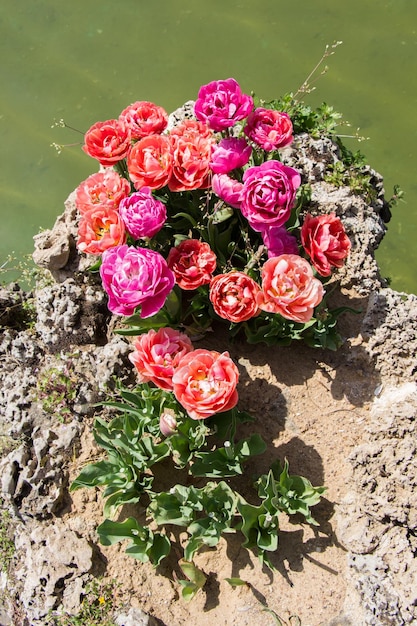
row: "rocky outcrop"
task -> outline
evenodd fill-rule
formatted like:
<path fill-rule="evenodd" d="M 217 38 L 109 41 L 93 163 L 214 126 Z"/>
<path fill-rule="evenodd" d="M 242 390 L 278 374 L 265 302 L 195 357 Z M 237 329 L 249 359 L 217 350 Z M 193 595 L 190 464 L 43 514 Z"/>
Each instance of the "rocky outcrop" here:
<path fill-rule="evenodd" d="M 414 382 L 405 382 L 396 386 L 387 386 L 373 404 L 370 421 L 367 425 L 370 443 L 363 444 L 353 451 L 350 457 L 356 489 L 347 494 L 338 511 L 338 538 L 348 551 L 349 592 L 346 604 L 346 613 L 352 617 L 352 623 L 375 625 L 384 624 L 415 624 L 417 564 L 415 557 L 417 546 L 417 446 L 415 435 L 415 421 L 417 402 L 417 388 Z"/>
<path fill-rule="evenodd" d="M 364 167 L 360 172 L 364 186 L 362 191 L 353 192 L 351 187 L 346 184 L 336 186 L 329 181 L 329 173 L 340 160 L 340 152 L 338 146 L 327 137 L 313 141 L 308 135 L 302 135 L 297 137 L 293 144 L 285 153 L 284 162 L 303 172 L 303 181 L 311 186 L 311 212 L 329 213 L 333 212 L 343 219 L 343 223 L 352 243 L 352 248 L 348 262 L 338 273 L 337 277 L 343 287 L 352 288 L 361 295 L 366 295 L 380 288 L 383 283 L 374 255 L 386 231 L 385 219 L 389 216 L 388 204 L 384 197 L 383 178 L 369 167 Z"/>

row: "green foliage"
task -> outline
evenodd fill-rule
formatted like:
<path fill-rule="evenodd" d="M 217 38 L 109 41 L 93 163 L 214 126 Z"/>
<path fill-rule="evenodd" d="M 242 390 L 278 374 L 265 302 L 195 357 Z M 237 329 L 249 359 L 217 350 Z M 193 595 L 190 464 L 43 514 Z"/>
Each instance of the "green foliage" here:
<path fill-rule="evenodd" d="M 348 186 L 355 194 L 364 196 L 369 203 L 374 202 L 377 196 L 377 192 L 375 188 L 372 184 L 372 175 L 367 165 L 365 156 L 359 151 L 353 152 L 344 145 L 340 138 L 336 138 L 339 148 L 340 160 L 329 166 L 329 172 L 325 175 L 324 180 L 337 187 L 344 186 Z"/>
<path fill-rule="evenodd" d="M 15 552 L 15 546 L 13 540 L 13 523 L 9 511 L 4 508 L 4 503 L 2 499 L 0 499 L 0 568 L 3 572 L 7 572 L 11 561 Z"/>
<path fill-rule="evenodd" d="M 78 380 L 71 371 L 67 363 L 63 363 L 58 366 L 49 367 L 43 370 L 40 374 L 37 381 L 37 398 L 41 401 L 43 410 L 47 413 L 55 416 L 62 421 L 71 416 L 72 412 L 72 406 L 76 398 L 77 390 Z"/>
<path fill-rule="evenodd" d="M 188 562 L 183 559 L 179 563 L 183 573 L 187 576 L 188 580 L 181 579 L 177 581 L 182 585 L 182 596 L 184 600 L 191 601 L 197 592 L 205 586 L 206 578 L 202 571 L 197 568 L 192 562 Z"/>
<path fill-rule="evenodd" d="M 295 98 L 294 94 L 290 93 L 266 103 L 263 101 L 259 101 L 262 106 L 276 110 L 286 112 L 291 118 L 295 134 L 308 133 L 314 138 L 318 138 L 324 135 L 336 135 L 336 129 L 340 124 L 343 115 L 335 111 L 333 107 L 325 103 L 314 109 L 307 104 Z"/>
<path fill-rule="evenodd" d="M 329 309 L 326 303 L 326 296 L 316 310 L 316 316 L 313 323 L 303 333 L 303 337 L 304 341 L 308 346 L 316 348 L 323 348 L 335 351 L 342 345 L 342 340 L 337 328 L 337 322 L 340 315 L 346 312 L 357 314 L 361 312 L 350 307 L 338 307 L 334 309 Z"/>
<path fill-rule="evenodd" d="M 282 468 L 278 460 L 273 464 L 269 473 L 258 480 L 258 494 L 263 501 L 264 506 L 271 515 L 276 513 L 278 510 L 285 511 L 289 516 L 298 513 L 303 515 L 308 523 L 317 526 L 318 524 L 315 519 L 311 516 L 310 507 L 314 506 L 319 503 L 321 495 L 325 492 L 325 487 L 313 487 L 311 483 L 305 478 L 294 475 L 289 475 L 288 471 L 289 467 L 286 459 Z"/>
<path fill-rule="evenodd" d="M 389 209 L 393 208 L 400 202 L 404 200 L 404 192 L 399 185 L 394 185 L 392 197 L 388 200 L 387 204 Z"/>
<path fill-rule="evenodd" d="M 202 488 L 198 489 L 192 486 L 188 487 L 176 484 L 168 493 L 152 494 L 149 512 L 158 525 L 170 524 L 187 528 L 189 539 L 184 549 L 184 556 L 187 561 L 191 561 L 195 553 L 204 545 L 214 547 L 218 542 L 222 533 L 231 531 L 237 504 L 238 496 L 223 480 L 218 483 L 209 482 Z"/>
<path fill-rule="evenodd" d="M 191 472 L 194 476 L 219 477 L 219 476 L 226 477 L 243 474 L 243 463 L 251 457 L 263 453 L 265 450 L 266 446 L 259 434 L 253 433 L 250 437 L 240 441 L 235 445 L 228 441 L 225 442 L 223 447 L 220 447 L 213 451 L 205 452 L 197 452 L 194 456 L 194 462 L 191 468 Z"/>
<path fill-rule="evenodd" d="M 225 581 L 229 583 L 232 588 L 234 588 L 240 586 L 249 586 L 249 583 L 238 577 L 234 577 L 230 578 L 226 577 L 225 580 Z"/>
<path fill-rule="evenodd" d="M 269 557 L 265 553 L 277 551 L 278 545 L 279 515 L 282 511 L 291 516 L 301 512 L 308 524 L 318 525 L 311 515 L 310 508 L 320 501 L 320 496 L 325 491 L 325 487 L 313 487 L 307 479 L 299 476 L 290 476 L 288 472 L 288 464 L 286 460 L 283 469 L 277 461 L 268 473 L 260 477 L 257 482 L 258 490 L 258 495 L 261 501 L 261 505 L 253 505 L 249 504 L 241 498 L 238 503 L 238 510 L 242 520 L 239 527 L 245 538 L 243 546 L 251 549 L 257 547 L 259 556 L 263 562 L 271 568 L 273 568 Z"/>
<path fill-rule="evenodd" d="M 150 561 L 156 566 L 169 553 L 171 545 L 169 539 L 164 535 L 158 533 L 154 533 L 147 527 L 141 526 L 135 518 L 129 518 L 122 522 L 116 522 L 106 519 L 97 529 L 102 545 L 112 545 L 123 540 L 129 540 L 129 544 L 125 552 L 144 563 Z"/>
<path fill-rule="evenodd" d="M 115 590 L 115 583 L 105 583 L 99 579 L 94 579 L 86 586 L 85 593 L 80 606 L 78 613 L 74 615 L 57 611 L 50 611 L 45 619 L 48 626 L 115 626 L 115 622 L 112 619 L 112 615 L 115 608 L 114 594 Z"/>
<path fill-rule="evenodd" d="M 71 490 L 87 487 L 100 487 L 103 493 L 105 521 L 97 528 L 101 543 L 108 546 L 121 541 L 127 542 L 126 553 L 143 562 L 151 562 L 156 568 L 171 551 L 172 528 L 177 527 L 186 531 L 187 538 L 183 546 L 183 569 L 186 579 L 180 581 L 183 598 L 190 600 L 205 583 L 205 577 L 193 564 L 194 555 L 203 547 L 214 548 L 224 534 L 241 532 L 244 547 L 257 553 L 262 562 L 273 568 L 267 555 L 278 548 L 279 516 L 283 512 L 289 515 L 302 513 L 307 523 L 316 524 L 309 508 L 318 503 L 323 487 L 313 487 L 307 479 L 289 475 L 287 461 L 282 469 L 277 461 L 270 471 L 258 479 L 253 496 L 259 503 L 251 504 L 243 496 L 240 490 L 251 487 L 244 478 L 244 464 L 265 451 L 265 443 L 257 433 L 239 440 L 237 433 L 240 424 L 254 419 L 236 408 L 207 420 L 192 420 L 169 392 L 143 384 L 133 391 L 121 390 L 121 401 L 110 401 L 105 405 L 118 413 L 109 422 L 97 417 L 94 429 L 95 440 L 106 453 L 106 457 L 84 467 L 71 486 Z M 160 433 L 159 418 L 164 409 L 176 413 L 177 430 L 165 439 Z M 120 507 L 126 504 L 137 505 L 137 516 L 118 521 L 113 520 Z M 223 479 L 233 477 L 240 480 L 239 486 L 233 488 Z M 179 472 L 185 472 L 188 480 L 178 482 Z M 199 487 L 192 482 L 209 479 Z"/>

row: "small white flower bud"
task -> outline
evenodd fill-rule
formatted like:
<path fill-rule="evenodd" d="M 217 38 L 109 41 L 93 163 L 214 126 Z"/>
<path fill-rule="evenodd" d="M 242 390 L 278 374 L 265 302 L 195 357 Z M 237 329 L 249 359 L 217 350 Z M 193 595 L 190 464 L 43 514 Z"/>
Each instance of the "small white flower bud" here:
<path fill-rule="evenodd" d="M 167 409 L 161 414 L 159 423 L 161 432 L 166 438 L 172 435 L 176 432 L 177 423 L 176 420 L 176 416 L 173 410 Z"/>

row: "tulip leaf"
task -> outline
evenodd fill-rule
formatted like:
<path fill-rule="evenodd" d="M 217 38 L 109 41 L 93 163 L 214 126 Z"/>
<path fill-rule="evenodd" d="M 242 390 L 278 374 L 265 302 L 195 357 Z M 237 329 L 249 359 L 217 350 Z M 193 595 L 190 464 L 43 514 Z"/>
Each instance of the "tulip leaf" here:
<path fill-rule="evenodd" d="M 225 578 L 224 580 L 230 584 L 233 588 L 239 586 L 249 586 L 249 583 L 240 578 L 236 577 L 231 577 L 233 578 Z"/>
<path fill-rule="evenodd" d="M 102 545 L 113 545 L 121 541 L 128 540 L 129 544 L 125 552 L 144 563 L 150 561 L 156 566 L 169 554 L 171 545 L 169 539 L 164 535 L 157 533 L 155 534 L 147 527 L 142 526 L 135 518 L 131 517 L 122 522 L 116 522 L 106 519 L 97 529 Z"/>
<path fill-rule="evenodd" d="M 177 581 L 182 585 L 182 597 L 187 601 L 192 600 L 198 591 L 203 588 L 206 582 L 206 577 L 201 570 L 196 567 L 194 563 L 181 559 L 179 564 L 184 574 L 190 580 L 181 580 Z"/>

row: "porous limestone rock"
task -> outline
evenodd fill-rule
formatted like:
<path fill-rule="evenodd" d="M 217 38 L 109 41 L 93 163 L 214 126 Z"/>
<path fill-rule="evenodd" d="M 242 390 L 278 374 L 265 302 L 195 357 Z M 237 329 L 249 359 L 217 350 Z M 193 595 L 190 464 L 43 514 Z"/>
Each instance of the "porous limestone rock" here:
<path fill-rule="evenodd" d="M 351 614 L 354 606 L 357 622 L 367 626 L 379 626 L 383 624 L 414 624 L 416 619 L 417 593 L 417 563 L 415 556 L 417 545 L 417 445 L 415 434 L 415 421 L 417 413 L 417 386 L 415 381 L 409 380 L 397 386 L 386 386 L 373 403 L 370 420 L 367 426 L 370 442 L 359 446 L 350 454 L 356 491 L 346 496 L 338 511 L 338 538 L 349 553 L 348 563 L 349 591 L 346 603 L 347 615 Z M 414 353 L 414 367 L 417 358 Z"/>
<path fill-rule="evenodd" d="M 38 525 L 32 521 L 18 528 L 15 537 L 16 554 L 21 556 L 19 566 L 15 569 L 14 576 L 20 587 L 19 599 L 30 615 L 32 620 L 42 623 L 49 611 L 54 609 L 62 603 L 65 610 L 73 610 L 79 606 L 82 589 L 74 589 L 75 597 L 64 592 L 72 580 L 86 581 L 86 577 L 92 566 L 93 550 L 87 541 L 68 529 L 60 519 L 55 518 L 51 524 Z"/>
<path fill-rule="evenodd" d="M 36 291 L 36 306 L 38 313 L 35 327 L 39 337 L 49 351 L 65 350 L 70 346 L 84 344 L 103 344 L 106 331 L 106 321 L 109 316 L 103 291 L 99 284 L 89 284 L 87 276 L 86 281 L 77 282 L 72 278 L 68 278 L 63 282 L 44 287 Z"/>

